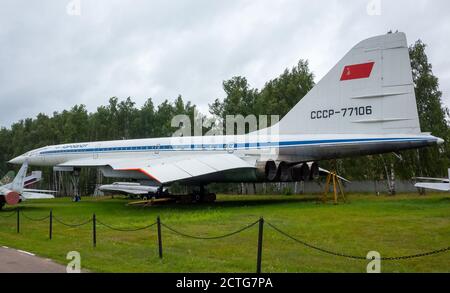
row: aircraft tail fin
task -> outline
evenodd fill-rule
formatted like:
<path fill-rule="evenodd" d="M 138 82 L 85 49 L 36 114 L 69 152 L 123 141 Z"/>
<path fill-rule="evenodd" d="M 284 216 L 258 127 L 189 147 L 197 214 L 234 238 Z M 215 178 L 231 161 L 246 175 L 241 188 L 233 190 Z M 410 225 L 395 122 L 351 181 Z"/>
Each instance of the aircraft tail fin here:
<path fill-rule="evenodd" d="M 32 171 L 31 175 L 25 177 L 24 182 L 24 187 L 28 187 L 32 185 L 37 183 L 42 180 L 42 171 Z"/>
<path fill-rule="evenodd" d="M 25 180 L 28 167 L 28 163 L 25 161 L 18 172 L 11 184 L 11 188 L 12 190 L 17 192 L 20 193 L 23 191 L 24 185 Z"/>
<path fill-rule="evenodd" d="M 418 115 L 408 47 L 405 33 L 391 33 L 363 40 L 350 50 L 280 122 L 277 127 L 280 134 L 325 134 L 329 133 L 348 134 L 361 133 L 386 134 L 393 133 L 416 134 L 421 132 Z"/>

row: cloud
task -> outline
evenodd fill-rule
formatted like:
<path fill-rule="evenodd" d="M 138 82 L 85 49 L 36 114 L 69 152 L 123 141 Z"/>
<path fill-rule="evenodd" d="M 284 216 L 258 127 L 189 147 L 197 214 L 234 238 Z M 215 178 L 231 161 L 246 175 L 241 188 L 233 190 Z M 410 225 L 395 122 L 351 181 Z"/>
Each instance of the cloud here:
<path fill-rule="evenodd" d="M 279 75 L 285 68 L 294 66 L 300 58 L 309 60 L 311 68 L 319 79 L 356 43 L 369 36 L 386 33 L 389 29 L 405 31 L 411 43 L 420 38 L 428 45 L 428 53 L 444 94 L 446 103 L 450 105 L 450 62 L 446 61 L 450 44 L 444 40 L 450 33 L 449 4 L 445 1 L 417 1 L 413 6 L 407 1 L 381 1 L 381 15 L 369 17 L 367 10 L 368 1 L 237 1 L 185 0 L 157 1 L 81 0 L 81 16 L 71 16 L 66 13 L 66 7 L 70 0 L 16 1 L 2 1 L 0 12 L 0 126 L 8 126 L 13 122 L 42 112 L 50 114 L 83 102 L 91 112 L 104 103 L 112 96 L 125 97 L 131 96 L 141 106 L 149 96 L 157 103 L 174 98 L 179 94 L 197 104 L 204 113 L 208 104 L 218 97 L 223 97 L 222 81 L 236 75 L 246 76 L 253 87 L 261 88 L 266 81 Z"/>

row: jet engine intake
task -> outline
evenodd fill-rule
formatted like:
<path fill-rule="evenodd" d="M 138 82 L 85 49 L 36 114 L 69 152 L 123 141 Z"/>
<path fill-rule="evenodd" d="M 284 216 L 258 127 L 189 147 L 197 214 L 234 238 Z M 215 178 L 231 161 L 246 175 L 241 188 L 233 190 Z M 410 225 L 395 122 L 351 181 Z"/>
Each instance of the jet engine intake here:
<path fill-rule="evenodd" d="M 275 161 L 271 160 L 267 160 L 269 161 L 262 161 L 257 163 L 257 176 L 260 180 L 267 181 L 276 181 L 279 177 L 279 170 L 278 165 Z"/>
<path fill-rule="evenodd" d="M 285 182 L 292 181 L 292 169 L 294 168 L 289 167 L 288 163 L 281 161 L 279 164 L 278 169 L 279 169 L 278 173 L 280 174 L 280 180 L 281 182 Z"/>
<path fill-rule="evenodd" d="M 295 165 L 297 166 L 292 167 L 292 177 L 293 181 L 305 181 L 309 179 L 310 175 L 310 169 L 307 163 L 302 163 L 304 164 Z"/>

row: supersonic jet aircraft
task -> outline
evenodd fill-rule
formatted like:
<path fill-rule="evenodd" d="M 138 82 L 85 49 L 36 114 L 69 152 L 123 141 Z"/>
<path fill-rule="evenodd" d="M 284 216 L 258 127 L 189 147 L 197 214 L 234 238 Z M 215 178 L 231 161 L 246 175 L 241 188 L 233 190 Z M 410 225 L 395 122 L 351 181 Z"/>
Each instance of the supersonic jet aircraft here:
<path fill-rule="evenodd" d="M 406 37 L 404 33 L 393 33 L 373 37 L 362 41 L 352 48 L 279 123 L 271 127 L 244 135 L 162 138 L 78 143 L 49 146 L 30 151 L 11 160 L 11 163 L 20 164 L 27 160 L 30 165 L 76 168 L 89 167 L 100 168 L 106 177 L 147 179 L 160 186 L 167 186 L 174 182 L 202 186 L 211 182 L 299 181 L 318 173 L 318 161 L 353 156 L 384 153 L 441 144 L 443 140 L 421 131 L 419 122 Z"/>

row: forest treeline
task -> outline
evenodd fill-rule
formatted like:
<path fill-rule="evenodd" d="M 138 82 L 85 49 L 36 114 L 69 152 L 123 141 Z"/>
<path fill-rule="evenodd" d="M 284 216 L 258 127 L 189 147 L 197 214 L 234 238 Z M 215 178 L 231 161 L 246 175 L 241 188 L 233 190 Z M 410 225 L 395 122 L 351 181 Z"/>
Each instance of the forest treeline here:
<path fill-rule="evenodd" d="M 179 114 L 185 114 L 193 117 L 197 107 L 180 96 L 171 101 L 166 100 L 157 106 L 150 97 L 141 107 L 137 107 L 131 97 L 121 101 L 116 97 L 110 98 L 109 103 L 98 107 L 95 112 L 90 113 L 84 105 L 75 105 L 69 110 L 54 113 L 50 116 L 42 114 L 13 123 L 9 128 L 0 128 L 0 176 L 13 167 L 7 164 L 8 160 L 29 150 L 48 145 L 76 142 L 142 138 L 170 136 L 176 129 L 171 126 L 172 116 Z M 442 94 L 439 90 L 438 78 L 433 75 L 432 66 L 429 62 L 425 51 L 426 45 L 419 40 L 409 48 L 418 109 L 422 131 L 431 133 L 446 140 L 442 146 L 401 152 L 401 158 L 392 154 L 376 155 L 338 160 L 338 170 L 341 175 L 352 180 L 359 179 L 379 180 L 384 178 L 394 170 L 397 178 L 407 179 L 416 176 L 445 176 L 449 165 L 450 149 L 449 138 L 448 109 L 442 105 Z M 237 76 L 223 82 L 224 95 L 223 99 L 215 99 L 209 106 L 209 115 L 221 120 L 228 115 L 280 115 L 281 119 L 314 85 L 314 78 L 307 61 L 301 60 L 295 66 L 286 70 L 276 78 L 267 82 L 262 89 L 253 88 L 245 77 Z M 47 178 L 51 178 L 51 168 L 44 169 Z M 97 173 L 88 172 L 85 176 L 93 176 Z M 323 162 L 326 168 L 331 162 Z M 90 179 L 83 181 L 96 182 Z"/>

